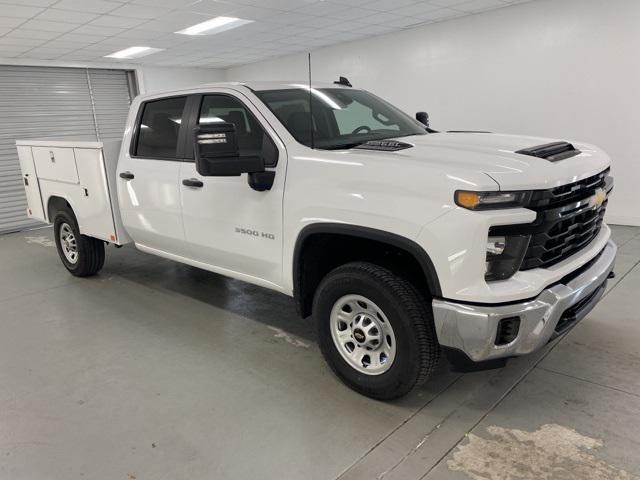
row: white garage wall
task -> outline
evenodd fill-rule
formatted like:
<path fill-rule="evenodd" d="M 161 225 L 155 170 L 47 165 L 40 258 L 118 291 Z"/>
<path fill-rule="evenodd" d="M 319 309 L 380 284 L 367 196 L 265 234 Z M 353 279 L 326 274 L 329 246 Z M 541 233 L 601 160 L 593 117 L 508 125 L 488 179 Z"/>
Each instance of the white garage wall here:
<path fill-rule="evenodd" d="M 640 121 L 640 65 L 638 61 L 640 4 L 638 0 L 537 0 L 481 14 L 392 34 L 312 51 L 314 80 L 331 81 L 344 74 L 356 85 L 373 91 L 412 114 L 418 110 L 428 110 L 435 129 L 486 129 L 497 132 L 530 134 L 593 143 L 605 148 L 615 160 L 616 191 L 610 205 L 608 220 L 612 223 L 640 225 L 640 211 L 635 193 L 640 187 Z M 275 79 L 305 79 L 307 74 L 305 53 L 226 70 L 226 80 Z"/>
<path fill-rule="evenodd" d="M 224 71 L 215 69 L 164 67 L 159 67 L 141 66 L 142 78 L 142 82 L 146 93 L 188 87 L 205 83 L 209 83 L 224 80 Z"/>

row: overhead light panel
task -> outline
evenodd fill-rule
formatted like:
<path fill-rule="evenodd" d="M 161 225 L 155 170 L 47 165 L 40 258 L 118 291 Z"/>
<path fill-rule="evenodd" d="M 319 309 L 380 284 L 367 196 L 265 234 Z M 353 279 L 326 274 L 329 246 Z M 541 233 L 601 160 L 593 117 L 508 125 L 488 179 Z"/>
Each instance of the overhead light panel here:
<path fill-rule="evenodd" d="M 208 35 L 215 34 L 245 25 L 253 22 L 253 20 L 249 20 L 232 17 L 220 16 L 214 18 L 179 31 L 174 32 L 178 34 L 191 35 Z"/>
<path fill-rule="evenodd" d="M 127 59 L 131 59 L 143 57 L 163 50 L 165 49 L 142 46 L 136 46 L 121 50 L 105 56 L 106 58 Z"/>

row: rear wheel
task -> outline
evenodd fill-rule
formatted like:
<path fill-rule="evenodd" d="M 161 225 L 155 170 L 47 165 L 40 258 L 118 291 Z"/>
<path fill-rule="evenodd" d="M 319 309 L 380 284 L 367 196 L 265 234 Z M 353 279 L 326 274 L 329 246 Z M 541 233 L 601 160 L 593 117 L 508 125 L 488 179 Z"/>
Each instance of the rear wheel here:
<path fill-rule="evenodd" d="M 105 258 L 104 243 L 97 239 L 80 234 L 75 216 L 72 211 L 64 209 L 57 212 L 54 222 L 54 233 L 56 245 L 61 261 L 70 273 L 76 276 L 83 277 L 94 275 L 103 267 Z"/>
<path fill-rule="evenodd" d="M 325 358 L 338 377 L 351 388 L 367 396 L 383 400 L 387 400 L 403 396 L 428 378 L 437 364 L 440 352 L 433 323 L 431 308 L 412 284 L 385 268 L 365 262 L 354 262 L 336 268 L 324 278 L 315 294 L 313 310 L 317 328 L 320 347 Z"/>

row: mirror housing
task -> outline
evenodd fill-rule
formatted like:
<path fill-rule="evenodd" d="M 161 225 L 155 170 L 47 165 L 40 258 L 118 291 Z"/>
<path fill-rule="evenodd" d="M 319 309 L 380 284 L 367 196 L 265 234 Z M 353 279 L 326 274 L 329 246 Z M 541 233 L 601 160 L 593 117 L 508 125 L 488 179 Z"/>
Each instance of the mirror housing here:
<path fill-rule="evenodd" d="M 429 128 L 429 116 L 427 112 L 417 112 L 415 116 L 416 120 L 417 120 L 428 128 Z"/>
<path fill-rule="evenodd" d="M 256 156 L 240 157 L 235 125 L 231 123 L 218 122 L 197 126 L 194 130 L 194 147 L 196 170 L 201 176 L 238 176 L 244 173 L 251 173 L 264 172 L 265 168 L 263 158 Z"/>

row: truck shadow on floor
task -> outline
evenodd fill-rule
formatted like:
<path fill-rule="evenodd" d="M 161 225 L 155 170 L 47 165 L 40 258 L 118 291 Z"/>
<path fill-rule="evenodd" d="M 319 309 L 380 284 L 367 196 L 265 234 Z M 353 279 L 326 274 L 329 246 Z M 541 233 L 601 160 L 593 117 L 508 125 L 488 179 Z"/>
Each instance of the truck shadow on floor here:
<path fill-rule="evenodd" d="M 301 319 L 297 314 L 293 300 L 286 295 L 207 271 L 140 252 L 129 246 L 118 250 L 107 249 L 107 260 L 100 276 L 116 275 L 133 282 L 155 290 L 171 292 L 252 320 L 275 330 L 281 331 L 299 338 L 306 343 L 316 343 L 315 327 L 312 318 Z M 446 352 L 442 352 L 440 363 L 430 380 L 416 391 L 427 395 L 432 391 L 440 391 L 443 384 L 448 384 L 453 379 L 474 369 L 467 370 L 468 366 Z M 412 394 L 399 402 L 407 406 L 421 406 L 423 395 Z M 496 369 L 502 366 L 497 364 L 489 369 Z"/>

